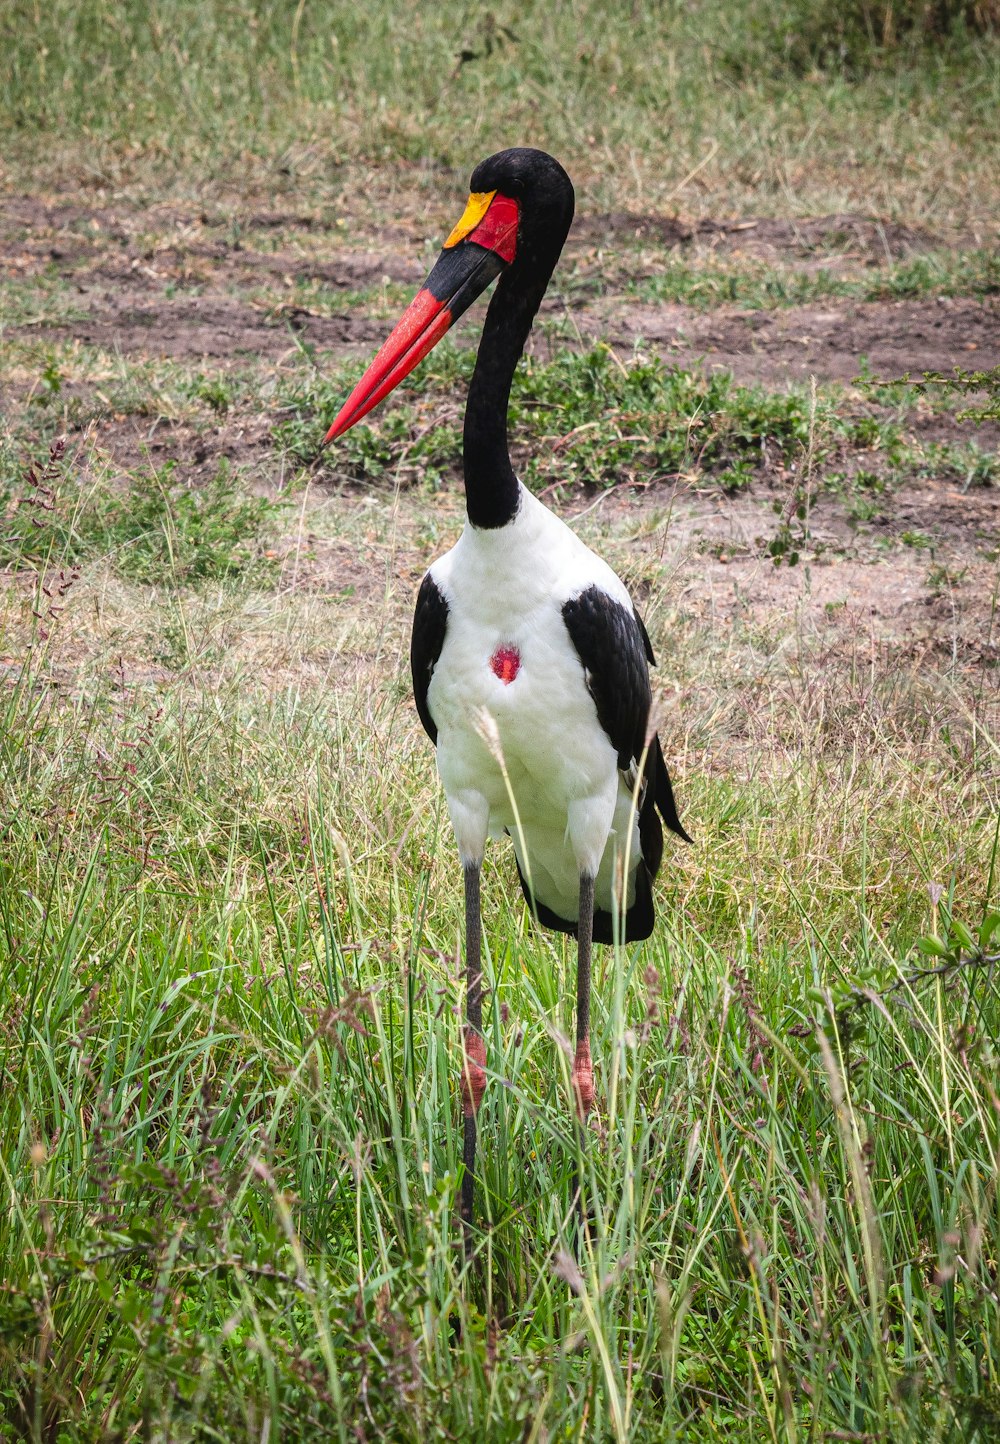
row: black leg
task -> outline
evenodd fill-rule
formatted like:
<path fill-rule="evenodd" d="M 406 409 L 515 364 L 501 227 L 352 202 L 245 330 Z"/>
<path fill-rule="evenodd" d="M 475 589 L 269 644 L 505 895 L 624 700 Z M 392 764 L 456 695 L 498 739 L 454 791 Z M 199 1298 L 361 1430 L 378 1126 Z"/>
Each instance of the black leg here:
<path fill-rule="evenodd" d="M 476 1116 L 486 1085 L 485 1065 L 486 1061 L 485 1046 L 482 1030 L 481 910 L 480 905 L 480 863 L 465 867 L 466 946 L 467 990 L 461 1089 L 464 1119 L 464 1171 L 461 1206 L 466 1257 L 471 1253 L 477 1131 Z"/>
<path fill-rule="evenodd" d="M 586 1121 L 594 1099 L 593 1071 L 589 1039 L 592 942 L 593 938 L 594 878 L 583 873 L 580 880 L 578 939 L 577 986 L 577 1024 L 576 1049 L 572 1074 L 572 1084 L 576 1103 L 581 1156 L 586 1142 Z M 574 1180 L 577 1214 L 581 1232 L 584 1225 L 585 1215 L 583 1203 L 583 1177 L 577 1173 Z"/>
<path fill-rule="evenodd" d="M 590 1003 L 594 900 L 594 877 L 583 874 L 580 880 L 578 936 L 577 991 L 577 1022 L 576 1051 L 572 1079 L 578 1114 L 581 1122 L 585 1122 L 594 1099 L 593 1076 L 589 1039 L 590 1025 Z"/>

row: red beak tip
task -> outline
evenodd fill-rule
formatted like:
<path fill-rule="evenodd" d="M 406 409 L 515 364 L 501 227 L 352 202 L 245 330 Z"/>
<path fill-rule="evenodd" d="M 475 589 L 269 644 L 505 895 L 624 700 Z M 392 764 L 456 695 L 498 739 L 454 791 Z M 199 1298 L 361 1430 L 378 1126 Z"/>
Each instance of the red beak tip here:
<path fill-rule="evenodd" d="M 425 288 L 421 288 L 347 400 L 323 441 L 325 447 L 349 430 L 383 400 L 434 346 L 451 324 L 453 315 L 446 304 Z"/>

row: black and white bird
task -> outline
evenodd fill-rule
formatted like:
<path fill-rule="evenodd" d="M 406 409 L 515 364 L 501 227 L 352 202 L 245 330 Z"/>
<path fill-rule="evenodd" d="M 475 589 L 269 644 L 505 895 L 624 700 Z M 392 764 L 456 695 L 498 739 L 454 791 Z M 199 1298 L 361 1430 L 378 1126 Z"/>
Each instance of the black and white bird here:
<path fill-rule="evenodd" d="M 662 857 L 661 822 L 685 839 L 658 739 L 648 731 L 651 705 L 648 665 L 654 660 L 647 632 L 616 573 L 520 483 L 512 468 L 507 441 L 507 411 L 514 370 L 572 222 L 575 192 L 565 170 L 544 151 L 514 147 L 484 160 L 472 174 L 469 203 L 427 279 L 329 429 L 327 444 L 351 428 L 407 375 L 493 280 L 500 277 L 487 313 L 465 413 L 463 457 L 468 522 L 454 547 L 430 567 L 419 589 L 412 632 L 411 667 L 417 712 L 434 745 L 465 879 L 467 990 L 461 1093 L 466 1124 L 462 1207 L 467 1241 L 472 1218 L 477 1111 L 486 1085 L 486 1054 L 482 1028 L 480 874 L 487 838 L 510 834 L 525 897 L 540 923 L 578 937 L 577 1040 L 572 1079 L 579 1118 L 585 1120 L 594 1096 L 589 1030 L 591 944 L 648 938 L 655 920 L 651 886 Z"/>

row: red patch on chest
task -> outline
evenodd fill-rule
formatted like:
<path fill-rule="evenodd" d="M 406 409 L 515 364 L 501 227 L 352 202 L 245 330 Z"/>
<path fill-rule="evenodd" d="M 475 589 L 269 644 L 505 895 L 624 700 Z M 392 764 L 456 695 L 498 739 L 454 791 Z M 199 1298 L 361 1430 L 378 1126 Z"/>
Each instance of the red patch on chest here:
<path fill-rule="evenodd" d="M 495 651 L 490 660 L 490 665 L 493 672 L 505 685 L 509 685 L 517 676 L 521 663 L 520 655 L 517 649 L 513 647 L 500 647 Z"/>

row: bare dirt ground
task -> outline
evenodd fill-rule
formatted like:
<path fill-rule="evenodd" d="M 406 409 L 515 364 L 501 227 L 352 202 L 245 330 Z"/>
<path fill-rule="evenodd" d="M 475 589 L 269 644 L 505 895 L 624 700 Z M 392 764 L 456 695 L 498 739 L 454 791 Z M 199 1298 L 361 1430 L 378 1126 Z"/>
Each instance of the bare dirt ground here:
<path fill-rule="evenodd" d="M 935 296 L 924 300 L 881 302 L 825 302 L 773 311 L 740 312 L 729 308 L 701 316 L 681 306 L 624 306 L 606 315 L 607 337 L 620 346 L 638 344 L 661 351 L 685 367 L 698 362 L 730 371 L 743 383 L 785 384 L 814 376 L 819 380 L 848 382 L 858 374 L 862 357 L 875 374 L 887 378 L 929 370 L 947 371 L 956 366 L 994 366 L 1000 353 L 1000 312 L 995 302 Z"/>
<path fill-rule="evenodd" d="M 19 312 L 3 329 L 7 339 L 44 346 L 75 341 L 132 362 L 167 360 L 221 369 L 277 364 L 307 346 L 322 364 L 373 350 L 399 307 L 377 303 L 378 288 L 416 286 L 431 256 L 416 218 L 371 232 L 360 246 L 358 222 L 262 211 L 218 216 L 175 208 L 146 209 L 10 198 L 0 207 L 0 274 L 18 287 Z M 888 644 L 915 660 L 929 653 L 967 668 L 998 660 L 994 620 L 1000 546 L 1000 492 L 991 485 L 965 486 L 930 473 L 883 493 L 861 523 L 835 489 L 814 489 L 803 556 L 809 573 L 771 565 L 763 550 L 790 482 L 774 477 L 734 497 L 684 484 L 595 500 L 601 525 L 622 537 L 653 512 L 670 518 L 647 544 L 668 561 L 678 602 L 694 618 L 723 629 L 736 617 L 785 620 L 794 604 L 831 645 L 856 652 L 860 627 L 869 649 Z M 776 388 L 808 381 L 849 383 L 863 365 L 878 376 L 1000 365 L 1000 303 L 996 297 L 934 296 L 878 302 L 831 297 L 806 305 L 754 311 L 727 305 L 709 311 L 637 300 L 626 281 L 654 276 L 665 255 L 698 263 L 763 263 L 845 274 L 967 244 L 969 238 L 936 236 L 856 215 L 793 222 L 755 218 L 697 223 L 616 214 L 579 217 L 542 320 L 572 322 L 559 343 L 604 339 L 626 354 L 638 347 L 681 365 L 726 368 L 741 382 Z M 221 456 L 250 465 L 259 480 L 272 468 L 271 417 L 233 411 L 206 430 L 163 416 L 109 415 L 94 431 L 101 446 L 125 468 L 139 456 L 172 457 L 193 477 Z M 383 577 L 356 548 L 314 538 L 309 562 L 295 568 L 295 585 L 322 592 L 377 597 Z M 913 437 L 970 440 L 995 451 L 997 428 L 961 426 L 951 414 L 918 405 L 906 420 Z M 405 526 L 400 533 L 399 572 L 417 576 L 429 549 Z M 31 380 L 0 379 L 0 411 L 16 412 Z M 461 510 L 450 496 L 444 511 L 457 528 Z M 357 492 L 341 496 L 345 513 L 362 504 Z M 567 509 L 580 513 L 592 500 L 578 495 Z M 551 345 L 542 326 L 535 346 Z"/>
<path fill-rule="evenodd" d="M 40 335 L 66 336 L 128 353 L 220 361 L 276 355 L 288 347 L 290 328 L 312 345 L 331 351 L 370 346 L 386 329 L 354 305 L 328 316 L 302 304 L 247 298 L 255 288 L 310 282 L 347 294 L 388 281 L 417 285 L 426 271 L 407 225 L 382 232 L 379 246 L 359 249 L 345 242 L 345 227 L 301 217 L 256 213 L 221 224 L 205 216 L 44 206 L 25 198 L 0 208 L 0 268 L 10 276 L 59 278 L 75 317 L 63 325 L 32 321 Z M 863 359 L 885 376 L 960 365 L 994 366 L 1000 358 L 1000 310 L 994 298 L 979 301 L 947 296 L 877 303 L 836 301 L 762 312 L 723 306 L 706 315 L 685 306 L 638 304 L 614 294 L 573 307 L 582 335 L 662 351 L 686 365 L 699 358 L 734 371 L 740 380 L 778 383 L 814 374 L 819 380 L 850 380 Z M 695 260 L 721 256 L 774 263 L 793 261 L 835 272 L 850 265 L 871 265 L 941 250 L 944 238 L 859 217 L 835 216 L 797 223 L 764 219 L 696 223 L 614 215 L 577 219 L 562 267 L 622 269 L 613 247 L 650 242 Z M 624 269 L 636 280 L 656 273 L 647 252 Z M 557 285 L 542 315 L 560 315 L 566 306 Z"/>

